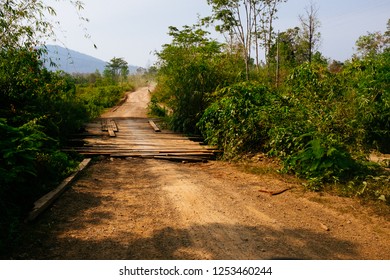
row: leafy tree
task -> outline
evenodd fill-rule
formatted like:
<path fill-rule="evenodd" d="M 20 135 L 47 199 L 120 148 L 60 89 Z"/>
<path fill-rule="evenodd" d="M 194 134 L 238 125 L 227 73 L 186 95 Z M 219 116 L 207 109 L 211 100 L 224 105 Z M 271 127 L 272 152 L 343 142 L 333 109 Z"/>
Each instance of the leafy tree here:
<path fill-rule="evenodd" d="M 104 72 L 105 76 L 111 79 L 116 83 L 120 81 L 120 80 L 124 81 L 127 77 L 129 73 L 128 64 L 123 58 L 119 58 L 113 57 L 110 61 L 106 66 Z"/>
<path fill-rule="evenodd" d="M 385 33 L 385 36 L 389 38 L 390 36 L 390 18 L 387 23 L 387 29 Z"/>
<path fill-rule="evenodd" d="M 273 24 L 274 20 L 277 19 L 278 6 L 279 4 L 287 2 L 287 0 L 262 0 L 264 8 L 262 10 L 260 20 L 261 27 L 260 30 L 255 29 L 256 38 L 260 38 L 263 42 L 262 46 L 264 47 L 265 55 L 265 60 L 268 66 L 270 57 L 270 51 L 272 44 L 275 40 L 276 35 L 274 31 Z M 256 49 L 259 44 L 256 40 Z M 258 57 L 258 54 L 255 56 Z"/>
<path fill-rule="evenodd" d="M 191 133 L 197 132 L 196 124 L 207 106 L 211 94 L 217 87 L 242 78 L 240 72 L 242 65 L 241 58 L 239 62 L 234 56 L 222 53 L 223 45 L 207 37 L 209 33 L 197 26 L 184 26 L 182 31 L 175 27 L 169 27 L 169 35 L 173 38 L 172 43 L 164 45 L 162 51 L 158 53 L 159 60 L 157 65 L 159 69 L 158 78 L 157 94 L 159 97 L 159 101 L 165 103 L 172 110 L 171 121 L 172 127 L 176 130 Z"/>
<path fill-rule="evenodd" d="M 372 33 L 370 32 L 366 35 L 364 35 L 360 37 L 359 38 L 356 42 L 357 51 L 359 56 L 361 57 L 374 56 L 384 52 L 386 49 L 390 48 L 390 37 L 389 35 L 383 34 L 380 32 L 374 32 Z M 390 33 L 390 30 L 386 31 Z"/>
<path fill-rule="evenodd" d="M 267 54 L 273 38 L 273 21 L 276 17 L 277 7 L 278 4 L 286 1 L 282 0 L 208 0 L 208 4 L 213 8 L 213 16 L 211 20 L 218 23 L 216 30 L 222 33 L 228 33 L 233 42 L 237 41 L 241 47 L 243 60 L 244 58 L 246 73 L 246 78 L 249 79 L 249 75 L 251 60 L 251 54 L 254 41 L 255 42 L 256 56 L 256 65 L 259 66 L 259 44 L 258 39 L 262 37 L 263 45 Z"/>
<path fill-rule="evenodd" d="M 46 39 L 56 36 L 55 31 L 56 27 L 54 23 L 47 18 L 47 15 L 55 16 L 56 12 L 52 7 L 48 5 L 42 0 L 0 0 L 0 49 L 6 49 L 24 47 L 29 48 L 45 44 Z M 78 10 L 83 10 L 83 3 L 79 1 L 68 0 L 68 2 Z M 84 17 L 79 19 L 87 20 Z"/>
<path fill-rule="evenodd" d="M 390 153 L 390 92 L 390 51 L 388 50 L 383 53 L 374 56 L 370 56 L 359 59 L 356 58 L 346 64 L 343 73 L 345 82 L 350 88 L 353 95 L 353 99 L 352 103 L 356 109 L 356 122 L 364 126 L 364 136 L 365 146 L 369 149 L 377 149 L 385 153 Z"/>
<path fill-rule="evenodd" d="M 383 34 L 380 32 L 368 33 L 368 35 L 361 36 L 357 41 L 357 54 L 345 65 L 344 74 L 348 80 L 348 85 L 354 90 L 354 98 L 357 108 L 358 122 L 364 124 L 365 132 L 365 139 L 367 147 L 373 149 L 378 149 L 383 152 L 388 153 L 390 152 L 390 118 L 390 47 L 390 19 L 387 24 L 387 31 Z"/>
<path fill-rule="evenodd" d="M 268 56 L 269 56 L 268 65 L 268 70 L 275 69 L 276 77 L 276 84 L 279 85 L 289 73 L 294 68 L 301 63 L 301 52 L 299 46 L 299 29 L 297 26 L 296 28 L 292 28 L 278 34 L 276 41 L 271 47 Z"/>

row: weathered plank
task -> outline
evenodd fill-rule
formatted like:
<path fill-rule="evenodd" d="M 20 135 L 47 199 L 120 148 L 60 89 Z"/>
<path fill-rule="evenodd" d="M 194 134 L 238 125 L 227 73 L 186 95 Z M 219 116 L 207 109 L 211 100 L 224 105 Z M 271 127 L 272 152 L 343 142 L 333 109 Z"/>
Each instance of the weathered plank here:
<path fill-rule="evenodd" d="M 187 157 L 198 157 L 210 159 L 215 158 L 215 155 L 220 152 L 216 147 L 211 147 L 192 140 L 200 140 L 199 138 L 189 139 L 187 136 L 166 130 L 162 131 L 160 129 L 153 120 L 148 119 L 120 118 L 103 118 L 94 121 L 86 125 L 84 134 L 79 137 L 84 140 L 84 144 L 77 147 L 69 147 L 64 151 L 75 151 L 88 156 L 101 155 L 105 155 L 117 157 L 136 157 L 143 156 L 152 157 L 156 156 L 175 157 L 181 156 L 187 160 Z M 107 129 L 105 134 L 102 129 Z M 154 129 L 149 129 L 151 125 Z M 160 131 L 159 133 L 155 133 L 155 131 Z M 117 127 L 118 131 L 115 131 Z"/>
<path fill-rule="evenodd" d="M 112 129 L 114 132 L 118 132 L 119 130 L 117 125 L 115 121 L 116 120 L 110 120 L 110 124 L 112 128 Z"/>
<path fill-rule="evenodd" d="M 156 132 L 161 132 L 160 128 L 157 126 L 153 120 L 149 120 L 150 127 L 151 126 L 154 130 Z"/>
<path fill-rule="evenodd" d="M 28 215 L 26 221 L 30 222 L 34 220 L 45 210 L 58 198 L 75 179 L 79 173 L 80 172 L 87 167 L 91 160 L 92 159 L 84 159 L 79 165 L 77 171 L 63 181 L 57 188 L 50 192 L 45 195 L 36 201 L 32 210 Z"/>
<path fill-rule="evenodd" d="M 116 137 L 116 135 L 112 127 L 110 125 L 108 128 L 108 132 L 110 137 Z"/>

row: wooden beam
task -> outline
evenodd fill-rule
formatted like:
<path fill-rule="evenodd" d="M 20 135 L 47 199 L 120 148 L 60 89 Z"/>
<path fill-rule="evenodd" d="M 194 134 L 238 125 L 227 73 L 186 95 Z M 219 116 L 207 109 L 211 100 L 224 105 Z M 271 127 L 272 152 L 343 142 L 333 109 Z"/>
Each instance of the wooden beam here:
<path fill-rule="evenodd" d="M 34 220 L 45 210 L 62 194 L 71 183 L 73 183 L 77 176 L 81 171 L 87 167 L 91 160 L 92 159 L 84 159 L 79 165 L 77 171 L 63 181 L 57 188 L 50 192 L 45 195 L 36 201 L 34 204 L 33 210 L 29 213 L 27 218 L 26 221 L 29 222 Z"/>
<path fill-rule="evenodd" d="M 119 130 L 117 125 L 115 121 L 114 120 L 110 120 L 110 124 L 112 128 L 112 129 L 114 132 L 118 132 Z"/>
<path fill-rule="evenodd" d="M 155 132 L 161 132 L 160 128 L 157 126 L 153 120 L 149 120 L 149 124 L 151 125 Z"/>
<path fill-rule="evenodd" d="M 202 162 L 204 163 L 208 161 L 207 159 L 199 157 L 186 157 L 168 156 L 155 156 L 152 158 L 156 159 L 172 161 L 179 162 Z"/>
<path fill-rule="evenodd" d="M 116 135 L 112 127 L 110 125 L 108 128 L 108 132 L 110 137 L 116 137 Z"/>

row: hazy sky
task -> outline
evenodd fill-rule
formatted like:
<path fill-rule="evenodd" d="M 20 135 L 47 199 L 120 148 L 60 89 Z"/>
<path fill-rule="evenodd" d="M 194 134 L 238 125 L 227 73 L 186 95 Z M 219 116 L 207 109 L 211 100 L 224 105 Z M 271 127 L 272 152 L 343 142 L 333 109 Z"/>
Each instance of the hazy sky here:
<path fill-rule="evenodd" d="M 57 10 L 57 18 L 61 24 L 61 29 L 58 33 L 58 37 L 66 47 L 108 61 L 114 57 L 122 57 L 130 64 L 145 67 L 151 66 L 156 59 L 154 55 L 155 51 L 161 50 L 163 44 L 171 42 L 171 38 L 167 34 L 169 25 L 179 27 L 196 23 L 198 16 L 204 17 L 211 14 L 211 9 L 207 4 L 207 0 L 82 0 L 85 9 L 79 13 L 90 21 L 86 23 L 78 19 L 77 11 L 65 0 L 44 0 Z M 320 50 L 326 57 L 343 61 L 350 58 L 353 52 L 356 39 L 370 31 L 385 31 L 387 22 L 390 17 L 390 0 L 312 0 L 319 8 L 319 18 L 321 22 L 322 43 Z M 305 9 L 309 4 L 311 0 L 288 0 L 288 2 L 280 5 L 278 14 L 279 18 L 275 23 L 275 29 L 282 31 L 299 25 L 299 15 L 305 13 Z M 84 27 L 92 39 L 84 38 Z M 93 44 L 97 44 L 98 50 L 94 49 Z"/>

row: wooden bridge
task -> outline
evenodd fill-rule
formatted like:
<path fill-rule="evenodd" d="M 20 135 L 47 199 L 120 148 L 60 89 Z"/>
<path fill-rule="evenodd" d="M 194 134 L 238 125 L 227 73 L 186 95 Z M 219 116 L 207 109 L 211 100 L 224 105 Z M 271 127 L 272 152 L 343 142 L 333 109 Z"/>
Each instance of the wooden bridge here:
<path fill-rule="evenodd" d="M 199 139 L 186 137 L 186 136 L 158 127 L 154 120 L 147 117 L 147 108 L 150 101 L 150 87 L 146 87 L 136 90 L 138 91 L 128 93 L 119 105 L 106 112 L 98 119 L 86 124 L 84 132 L 79 134 L 74 137 L 66 151 L 75 151 L 87 156 L 103 155 L 113 157 L 139 157 L 163 159 L 178 161 L 206 161 L 214 158 L 218 151 L 214 148 L 203 144 Z"/>
<path fill-rule="evenodd" d="M 187 137 L 181 134 L 175 133 L 171 131 L 162 129 L 156 124 L 154 120 L 146 118 L 117 117 L 115 118 L 101 118 L 87 124 L 84 132 L 75 136 L 72 147 L 68 147 L 65 151 L 75 151 L 84 155 L 89 156 L 104 155 L 112 157 L 137 157 L 163 159 L 178 161 L 186 161 L 190 162 L 199 161 L 206 161 L 214 158 L 218 151 L 214 148 L 203 144 L 199 139 Z"/>

